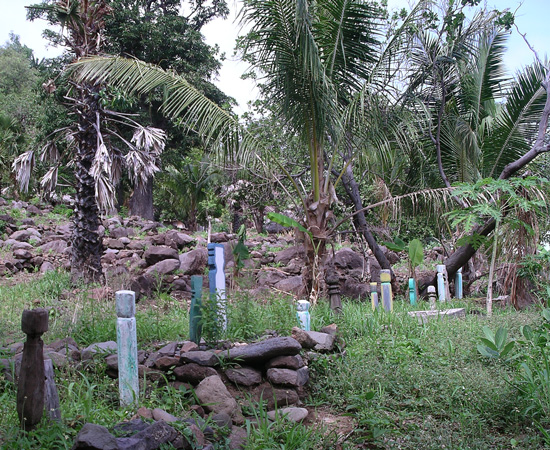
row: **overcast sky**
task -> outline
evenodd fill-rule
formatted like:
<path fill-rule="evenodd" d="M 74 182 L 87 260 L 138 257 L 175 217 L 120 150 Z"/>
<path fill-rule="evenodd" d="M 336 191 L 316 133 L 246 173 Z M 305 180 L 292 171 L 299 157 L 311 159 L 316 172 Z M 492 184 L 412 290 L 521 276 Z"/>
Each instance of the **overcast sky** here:
<path fill-rule="evenodd" d="M 236 99 L 239 103 L 238 114 L 246 109 L 246 102 L 256 99 L 257 93 L 250 81 L 244 81 L 240 79 L 241 74 L 246 71 L 247 65 L 232 57 L 235 39 L 239 30 L 235 17 L 239 2 L 235 0 L 227 0 L 232 10 L 230 16 L 225 20 L 219 19 L 207 25 L 203 30 L 207 41 L 211 44 L 218 44 L 222 52 L 226 54 L 226 60 L 216 83 L 222 91 Z M 11 31 L 20 36 L 21 42 L 34 50 L 38 58 L 58 55 L 60 50 L 47 47 L 47 43 L 41 36 L 45 21 L 28 22 L 25 18 L 26 14 L 25 5 L 32 4 L 34 0 L 0 0 L 0 43 L 7 41 Z M 542 59 L 547 55 L 550 42 L 550 29 L 548 22 L 547 10 L 550 0 L 523 0 L 516 17 L 516 22 L 522 32 L 527 33 L 527 37 Z M 523 40 L 514 30 L 508 44 L 508 51 L 506 55 L 506 63 L 510 70 L 514 71 L 533 61 L 533 55 L 525 44 Z M 521 4 L 518 0 L 487 0 L 487 5 L 492 8 L 502 9 L 509 8 L 513 11 Z M 409 4 L 408 0 L 388 0 L 390 8 L 400 8 Z"/>

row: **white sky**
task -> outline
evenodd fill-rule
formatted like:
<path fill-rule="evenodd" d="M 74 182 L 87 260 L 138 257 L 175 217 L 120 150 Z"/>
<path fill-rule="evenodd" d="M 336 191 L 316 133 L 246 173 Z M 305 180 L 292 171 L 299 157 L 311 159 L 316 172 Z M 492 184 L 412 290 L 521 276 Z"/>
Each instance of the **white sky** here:
<path fill-rule="evenodd" d="M 247 70 L 247 65 L 232 58 L 235 39 L 239 30 L 235 18 L 239 0 L 227 0 L 232 10 L 227 20 L 218 19 L 207 25 L 203 29 L 207 42 L 211 44 L 218 44 L 221 50 L 227 57 L 216 83 L 221 90 L 236 99 L 240 106 L 236 112 L 241 113 L 246 110 L 246 105 L 249 100 L 254 100 L 258 95 L 252 82 L 239 79 L 241 74 Z M 23 6 L 34 3 L 39 0 L 0 0 L 0 43 L 7 41 L 11 30 L 20 36 L 21 42 L 34 50 L 37 57 L 50 57 L 59 54 L 59 49 L 47 48 L 47 43 L 41 36 L 45 21 L 26 22 L 26 10 Z M 516 22 L 523 34 L 527 32 L 527 37 L 542 59 L 546 57 L 550 43 L 550 28 L 548 24 L 548 17 L 546 13 L 550 0 L 523 0 L 516 17 Z M 533 55 L 515 29 L 508 43 L 508 50 L 505 58 L 509 69 L 514 71 L 533 61 Z M 514 11 L 520 4 L 519 0 L 487 0 L 488 6 L 500 9 L 510 8 Z M 409 4 L 408 0 L 388 0 L 390 8 L 400 8 Z"/>

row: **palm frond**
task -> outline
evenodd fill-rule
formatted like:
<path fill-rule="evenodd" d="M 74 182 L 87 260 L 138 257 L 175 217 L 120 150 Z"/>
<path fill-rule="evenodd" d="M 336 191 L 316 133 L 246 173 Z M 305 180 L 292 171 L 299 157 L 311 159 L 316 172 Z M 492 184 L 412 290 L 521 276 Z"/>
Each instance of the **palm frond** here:
<path fill-rule="evenodd" d="M 14 161 L 12 165 L 12 169 L 15 173 L 16 179 L 19 183 L 20 191 L 27 192 L 31 176 L 35 161 L 35 156 L 34 151 L 30 150 L 19 155 Z"/>

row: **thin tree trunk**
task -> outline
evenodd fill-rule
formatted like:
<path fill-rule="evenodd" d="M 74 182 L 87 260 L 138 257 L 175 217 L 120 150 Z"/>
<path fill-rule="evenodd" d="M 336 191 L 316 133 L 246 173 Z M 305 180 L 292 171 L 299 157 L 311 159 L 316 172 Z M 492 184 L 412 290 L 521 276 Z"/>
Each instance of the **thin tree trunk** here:
<path fill-rule="evenodd" d="M 492 254 L 490 265 L 489 274 L 486 305 L 487 309 L 487 315 L 488 317 L 492 316 L 493 287 L 494 269 L 496 260 L 497 248 L 497 241 L 498 235 L 499 223 L 500 222 L 496 221 L 494 234 Z"/>
<path fill-rule="evenodd" d="M 153 179 L 151 176 L 147 181 L 143 187 L 135 187 L 129 202 L 129 211 L 130 215 L 138 216 L 146 220 L 154 220 L 153 197 Z"/>
<path fill-rule="evenodd" d="M 95 180 L 90 172 L 95 155 L 97 144 L 97 133 L 95 126 L 99 109 L 99 102 L 98 87 L 85 85 L 78 86 L 79 94 L 79 100 L 83 106 L 76 109 L 79 123 L 79 131 L 77 138 L 75 176 L 77 180 L 76 187 L 74 215 L 74 227 L 71 239 L 72 246 L 71 261 L 71 274 L 73 281 L 96 282 L 101 282 L 103 278 L 101 259 L 103 251 L 103 244 L 98 232 L 99 224 L 99 211 L 95 196 Z"/>

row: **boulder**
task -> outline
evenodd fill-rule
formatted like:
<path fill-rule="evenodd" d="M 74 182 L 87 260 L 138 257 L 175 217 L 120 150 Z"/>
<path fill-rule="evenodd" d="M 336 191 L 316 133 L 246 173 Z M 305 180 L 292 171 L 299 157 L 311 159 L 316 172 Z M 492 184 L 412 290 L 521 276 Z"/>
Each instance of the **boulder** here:
<path fill-rule="evenodd" d="M 60 253 L 60 254 L 64 252 L 68 246 L 66 241 L 61 239 L 57 239 L 59 240 L 54 240 L 44 244 L 39 247 L 43 254 L 54 253 Z"/>
<path fill-rule="evenodd" d="M 90 423 L 86 423 L 79 432 L 73 445 L 72 450 L 118 450 L 117 440 L 115 438 L 105 427 Z"/>
<path fill-rule="evenodd" d="M 129 438 L 117 438 L 116 442 L 118 450 L 126 449 L 129 450 L 157 450 L 162 444 L 175 443 L 181 435 L 172 427 L 162 420 L 154 423 L 148 427 Z M 175 445 L 173 446 L 177 448 L 182 448 Z"/>
<path fill-rule="evenodd" d="M 207 366 L 212 367 L 216 366 L 219 362 L 219 358 L 215 353 L 208 351 L 191 351 L 186 353 L 180 353 L 181 361 L 184 363 L 195 363 L 202 366 Z"/>
<path fill-rule="evenodd" d="M 295 355 L 299 353 L 301 349 L 300 343 L 291 337 L 276 337 L 265 340 L 261 342 L 232 348 L 228 352 L 224 354 L 225 359 L 229 361 L 236 361 L 240 363 L 262 363 L 275 357 L 287 355 Z"/>
<path fill-rule="evenodd" d="M 238 385 L 247 386 L 251 386 L 259 384 L 262 382 L 262 376 L 261 372 L 257 370 L 250 367 L 242 367 L 238 368 L 230 368 L 225 371 L 225 374 L 230 381 Z"/>
<path fill-rule="evenodd" d="M 309 379 L 309 370 L 306 366 L 297 370 L 286 369 L 278 368 L 272 368 L 267 370 L 267 379 L 272 383 L 277 385 L 293 387 L 297 387 L 304 386 Z"/>
<path fill-rule="evenodd" d="M 296 370 L 301 368 L 305 366 L 305 363 L 303 359 L 300 355 L 296 355 L 292 356 L 283 356 L 277 357 L 269 361 L 266 365 L 266 369 L 273 368 L 284 368 Z"/>
<path fill-rule="evenodd" d="M 171 274 L 175 272 L 179 269 L 180 265 L 179 259 L 166 259 L 156 263 L 148 268 L 144 274 L 152 276 L 159 275 L 166 275 Z"/>
<path fill-rule="evenodd" d="M 164 246 L 150 246 L 144 253 L 143 257 L 148 265 L 153 265 L 161 261 L 168 259 L 175 259 L 179 261 L 179 255 L 176 249 Z"/>
<path fill-rule="evenodd" d="M 216 413 L 216 414 L 223 413 L 227 414 L 238 424 L 243 422 L 243 420 L 240 408 L 236 401 L 230 394 L 220 377 L 216 375 L 204 379 L 197 387 L 195 390 L 195 395 L 206 411 Z"/>
<path fill-rule="evenodd" d="M 279 290 L 285 292 L 292 293 L 296 295 L 300 295 L 304 293 L 305 289 L 303 279 L 301 275 L 296 275 L 291 277 L 285 278 L 275 284 L 274 287 Z"/>
<path fill-rule="evenodd" d="M 184 247 L 193 245 L 195 242 L 194 238 L 184 233 L 174 230 L 169 230 L 164 235 L 164 245 L 177 249 L 183 249 Z"/>
<path fill-rule="evenodd" d="M 338 268 L 348 270 L 362 268 L 366 266 L 366 262 L 363 257 L 363 256 L 355 252 L 350 248 L 345 247 L 336 252 L 334 256 L 331 261 L 331 263 Z"/>
<path fill-rule="evenodd" d="M 200 275 L 204 274 L 205 268 L 207 267 L 207 263 L 208 253 L 207 249 L 202 248 L 198 248 L 189 252 L 179 255 L 180 266 L 179 268 L 182 273 L 188 275 Z"/>
<path fill-rule="evenodd" d="M 174 375 L 177 380 L 190 383 L 194 385 L 198 384 L 206 378 L 217 375 L 217 373 L 214 368 L 193 363 L 189 363 L 181 366 L 176 367 L 174 370 Z"/>
<path fill-rule="evenodd" d="M 288 264 L 292 260 L 297 258 L 305 260 L 306 256 L 305 249 L 303 246 L 293 246 L 295 247 L 290 247 L 278 252 L 275 258 L 274 262 L 284 265 Z"/>
<path fill-rule="evenodd" d="M 161 421 L 161 420 L 168 423 L 178 421 L 178 418 L 160 408 L 156 408 L 152 410 L 152 416 L 155 421 Z"/>
<path fill-rule="evenodd" d="M 254 389 L 253 393 L 255 399 L 261 399 L 267 403 L 267 409 L 272 409 L 278 407 L 293 405 L 299 402 L 299 397 L 297 393 L 294 389 L 288 388 L 274 387 L 269 383 L 267 382 Z"/>

